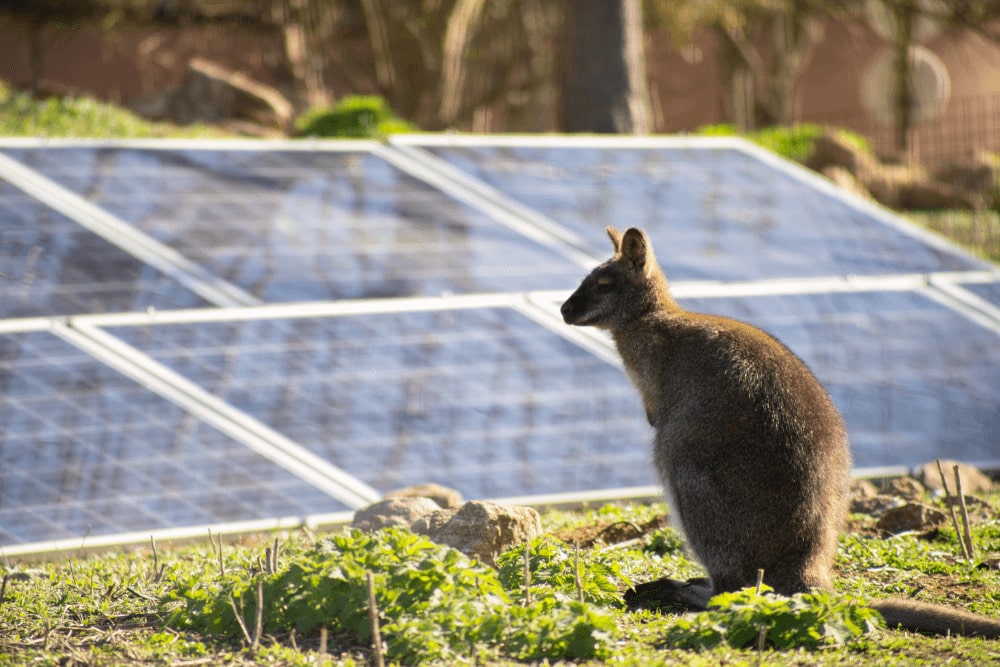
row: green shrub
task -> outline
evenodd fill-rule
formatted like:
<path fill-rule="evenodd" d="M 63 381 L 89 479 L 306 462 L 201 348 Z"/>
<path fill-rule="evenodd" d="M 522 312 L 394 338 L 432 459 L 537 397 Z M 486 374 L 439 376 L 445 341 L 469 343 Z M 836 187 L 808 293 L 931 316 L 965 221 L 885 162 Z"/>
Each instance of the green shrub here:
<path fill-rule="evenodd" d="M 362 138 L 381 137 L 395 133 L 413 132 L 417 129 L 405 120 L 398 118 L 385 100 L 378 96 L 352 95 L 344 98 L 331 107 L 319 107 L 311 109 L 296 119 L 295 124 L 301 135 L 321 137 Z"/>
<path fill-rule="evenodd" d="M 776 126 L 750 132 L 746 135 L 747 139 L 783 157 L 801 163 L 808 159 L 812 152 L 815 141 L 826 132 L 834 132 L 842 139 L 861 150 L 870 151 L 870 145 L 864 137 L 849 130 L 838 128 L 825 128 L 821 125 L 810 123 L 800 123 L 788 127 Z M 697 134 L 705 136 L 735 136 L 739 134 L 732 124 L 706 125 L 698 129 Z"/>
<path fill-rule="evenodd" d="M 165 123 L 149 121 L 125 109 L 88 98 L 54 97 L 43 100 L 35 100 L 28 93 L 14 91 L 0 82 L 0 136 L 145 138 L 150 137 L 185 136 L 205 137 L 224 136 L 224 132 L 202 125 L 181 127 Z"/>
<path fill-rule="evenodd" d="M 577 559 L 575 549 L 551 536 L 533 540 L 529 547 L 529 566 L 532 592 L 538 596 L 538 591 L 568 600 L 579 598 L 577 583 Z M 607 607 L 622 607 L 620 589 L 631 587 L 632 581 L 620 570 L 620 559 L 614 551 L 596 549 L 580 550 L 579 563 L 580 583 L 585 601 Z M 524 545 L 510 549 L 497 559 L 500 581 L 507 591 L 522 591 L 524 586 Z"/>
<path fill-rule="evenodd" d="M 606 657 L 611 651 L 609 635 L 616 625 L 614 614 L 589 603 L 575 603 L 540 587 L 532 605 L 520 605 L 521 591 L 506 591 L 494 570 L 402 528 L 391 528 L 369 535 L 354 531 L 322 540 L 309 550 L 288 556 L 284 570 L 264 575 L 248 568 L 207 581 L 204 574 L 166 575 L 171 583 L 162 599 L 168 625 L 209 633 L 231 641 L 243 636 L 234 607 L 251 628 L 256 611 L 256 586 L 259 579 L 263 589 L 263 630 L 269 633 L 295 630 L 300 636 L 314 634 L 322 625 L 360 645 L 370 642 L 371 632 L 368 609 L 367 573 L 372 574 L 383 637 L 392 659 L 410 663 L 494 653 L 526 660 Z"/>
<path fill-rule="evenodd" d="M 677 648 L 711 649 L 723 644 L 737 649 L 755 645 L 763 632 L 766 644 L 778 649 L 813 649 L 845 646 L 873 632 L 883 624 L 878 612 L 850 598 L 830 592 L 803 593 L 788 597 L 758 593 L 753 587 L 738 592 L 721 594 L 712 598 L 710 611 L 684 615 L 669 629 L 665 640 L 668 645 Z"/>

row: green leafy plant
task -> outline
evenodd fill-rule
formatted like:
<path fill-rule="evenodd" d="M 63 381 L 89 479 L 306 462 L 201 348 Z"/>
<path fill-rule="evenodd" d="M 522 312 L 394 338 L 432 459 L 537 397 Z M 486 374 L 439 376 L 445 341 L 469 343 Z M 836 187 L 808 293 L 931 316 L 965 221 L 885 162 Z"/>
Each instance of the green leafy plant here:
<path fill-rule="evenodd" d="M 788 159 L 798 162 L 805 162 L 812 153 L 815 141 L 826 132 L 835 132 L 837 136 L 861 150 L 870 151 L 869 142 L 861 135 L 841 128 L 825 128 L 821 125 L 810 123 L 800 123 L 788 127 L 778 126 L 760 129 L 747 133 L 746 138 L 771 151 Z M 739 134 L 734 126 L 730 124 L 707 125 L 698 129 L 697 133 L 704 136 L 735 136 Z"/>
<path fill-rule="evenodd" d="M 343 98 L 333 106 L 312 108 L 296 119 L 295 125 L 301 135 L 321 137 L 362 138 L 381 137 L 396 133 L 414 132 L 416 128 L 406 121 L 397 117 L 385 99 L 378 96 L 352 95 Z"/>
<path fill-rule="evenodd" d="M 622 606 L 620 589 L 631 586 L 630 578 L 622 572 L 619 559 L 609 550 L 581 550 L 579 557 L 579 588 L 577 573 L 577 555 L 574 548 L 552 537 L 543 537 L 532 541 L 530 545 L 514 547 L 498 557 L 499 579 L 507 591 L 519 591 L 524 589 L 524 549 L 529 548 L 529 565 L 531 586 L 532 590 L 548 591 L 565 600 L 577 599 L 582 588 L 584 601 L 604 606 L 617 607 Z"/>
<path fill-rule="evenodd" d="M 873 632 L 882 625 L 881 616 L 874 610 L 848 597 L 825 591 L 799 594 L 789 597 L 766 594 L 767 586 L 760 594 L 753 588 L 717 595 L 710 600 L 711 609 L 705 612 L 684 615 L 668 630 L 665 641 L 668 645 L 678 648 L 710 649 L 725 644 L 735 648 L 743 648 L 754 645 L 762 637 L 767 644 L 778 649 L 806 648 L 813 649 L 844 646 Z"/>
<path fill-rule="evenodd" d="M 53 97 L 42 100 L 34 100 L 28 93 L 14 91 L 0 81 L 0 135 L 12 136 L 63 137 L 155 137 L 178 136 L 212 137 L 225 136 L 226 132 L 203 125 L 194 125 L 182 127 L 160 122 L 152 122 L 140 117 L 125 109 L 89 98 Z"/>
<path fill-rule="evenodd" d="M 241 636 L 240 618 L 249 619 L 256 615 L 258 580 L 263 588 L 262 627 L 267 633 L 295 630 L 300 636 L 313 633 L 321 626 L 349 636 L 356 644 L 370 642 L 371 628 L 368 612 L 367 574 L 372 573 L 382 629 L 390 658 L 406 661 L 445 660 L 484 651 L 509 651 L 525 659 L 602 656 L 610 650 L 606 634 L 616 626 L 613 616 L 593 605 L 570 603 L 549 593 L 525 608 L 512 603 L 512 594 L 503 587 L 494 570 L 469 559 L 456 550 L 433 543 L 400 527 L 368 535 L 355 531 L 326 538 L 307 551 L 291 556 L 285 570 L 267 575 L 245 568 L 206 583 L 203 577 L 177 578 L 162 603 L 169 610 L 168 625 L 201 631 L 233 640 Z"/>

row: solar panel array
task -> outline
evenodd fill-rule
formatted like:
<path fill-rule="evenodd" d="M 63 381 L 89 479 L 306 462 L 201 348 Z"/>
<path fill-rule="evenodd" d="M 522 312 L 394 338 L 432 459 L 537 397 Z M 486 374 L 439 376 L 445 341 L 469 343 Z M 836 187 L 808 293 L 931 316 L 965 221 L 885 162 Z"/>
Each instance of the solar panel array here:
<path fill-rule="evenodd" d="M 656 482 L 649 464 L 650 428 L 606 337 L 562 324 L 557 306 L 588 269 L 609 254 L 604 225 L 646 227 L 683 306 L 741 318 L 775 333 L 814 369 L 846 416 L 857 468 L 913 466 L 937 456 L 993 464 L 1000 461 L 1000 271 L 802 170 L 737 139 L 648 139 L 413 135 L 388 142 L 184 142 L 0 141 L 0 494 L 0 551 L 7 555 L 176 535 L 256 529 L 337 520 L 399 485 L 437 481 L 479 498 L 597 497 L 651 492 Z"/>

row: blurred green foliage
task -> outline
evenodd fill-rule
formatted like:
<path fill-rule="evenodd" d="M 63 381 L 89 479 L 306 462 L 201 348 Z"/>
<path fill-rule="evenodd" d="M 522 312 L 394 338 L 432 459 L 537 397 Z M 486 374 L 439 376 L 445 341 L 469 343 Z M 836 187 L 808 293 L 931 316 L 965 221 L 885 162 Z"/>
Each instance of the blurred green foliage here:
<path fill-rule="evenodd" d="M 300 134 L 304 136 L 352 138 L 378 138 L 397 133 L 415 132 L 419 129 L 406 121 L 397 117 L 385 99 L 379 96 L 359 95 L 352 95 L 343 98 L 333 106 L 313 108 L 296 118 L 295 125 Z"/>

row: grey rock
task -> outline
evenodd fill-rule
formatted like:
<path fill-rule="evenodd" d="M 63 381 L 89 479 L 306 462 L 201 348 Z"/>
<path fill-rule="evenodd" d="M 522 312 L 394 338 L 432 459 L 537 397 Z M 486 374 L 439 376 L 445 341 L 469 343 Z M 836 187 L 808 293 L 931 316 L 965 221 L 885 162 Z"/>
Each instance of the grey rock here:
<path fill-rule="evenodd" d="M 877 524 L 877 528 L 885 532 L 894 534 L 912 531 L 922 531 L 944 523 L 946 519 L 946 515 L 938 509 L 918 503 L 909 503 L 902 506 L 888 510 L 881 518 Z"/>
<path fill-rule="evenodd" d="M 442 509 L 456 509 L 462 506 L 463 500 L 461 493 L 455 489 L 432 483 L 409 486 L 386 493 L 386 498 L 426 497 L 434 500 Z"/>
<path fill-rule="evenodd" d="M 885 488 L 885 493 L 899 497 L 909 501 L 921 501 L 927 489 L 918 480 L 908 476 L 890 479 Z"/>
<path fill-rule="evenodd" d="M 896 497 L 889 495 L 881 494 L 869 497 L 860 497 L 856 496 L 851 499 L 850 509 L 851 513 L 868 514 L 877 517 L 884 515 L 888 511 L 903 506 L 906 502 Z"/>
<path fill-rule="evenodd" d="M 993 485 L 992 481 L 985 473 L 973 466 L 949 460 L 942 460 L 941 464 L 945 474 L 949 490 L 953 495 L 957 492 L 955 483 L 953 465 L 959 465 L 959 473 L 961 478 L 963 494 L 978 493 L 989 491 Z M 939 471 L 935 462 L 929 462 L 920 468 L 916 476 L 928 489 L 934 492 L 943 492 Z"/>
<path fill-rule="evenodd" d="M 436 512 L 441 508 L 432 499 L 421 497 L 385 499 L 357 510 L 351 526 L 366 532 L 370 532 L 391 526 L 400 526 L 409 527 L 420 517 Z"/>
<path fill-rule="evenodd" d="M 486 564 L 495 567 L 495 557 L 504 550 L 538 536 L 541 532 L 540 516 L 532 507 L 504 506 L 485 501 L 471 501 L 466 503 L 443 524 L 427 533 L 433 541 L 450 546 Z"/>

